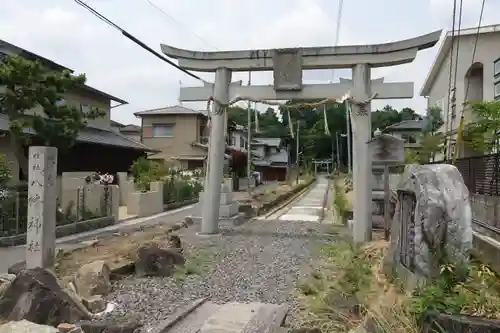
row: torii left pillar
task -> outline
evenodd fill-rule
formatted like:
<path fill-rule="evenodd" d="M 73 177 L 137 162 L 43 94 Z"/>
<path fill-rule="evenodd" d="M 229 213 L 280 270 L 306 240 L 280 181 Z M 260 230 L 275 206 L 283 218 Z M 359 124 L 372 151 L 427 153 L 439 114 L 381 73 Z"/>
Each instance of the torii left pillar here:
<path fill-rule="evenodd" d="M 352 118 L 354 133 L 353 138 L 355 157 L 355 166 L 353 172 L 353 180 L 355 199 L 353 202 L 354 221 L 353 232 L 353 242 L 360 243 L 370 241 L 372 236 L 372 214 L 371 210 L 372 204 L 371 173 L 371 167 L 372 163 L 368 143 L 371 139 L 371 119 L 370 115 L 371 109 L 370 103 L 367 103 L 362 107 L 353 103 L 351 116 Z M 359 101 L 366 101 L 370 98 L 371 92 L 371 67 L 367 64 L 358 64 L 353 67 L 352 72 L 353 91 L 352 92 L 354 98 Z"/>
<path fill-rule="evenodd" d="M 224 138 L 225 132 L 225 117 L 224 115 L 226 106 L 229 102 L 229 88 L 231 81 L 231 71 L 226 68 L 218 68 L 215 75 L 214 104 L 214 110 L 211 114 L 211 128 L 209 142 L 209 166 L 207 172 L 207 187 L 204 191 L 204 197 L 202 211 L 201 234 L 218 234 L 218 229 L 220 198 L 220 190 L 223 179 L 224 158 L 225 142 Z"/>

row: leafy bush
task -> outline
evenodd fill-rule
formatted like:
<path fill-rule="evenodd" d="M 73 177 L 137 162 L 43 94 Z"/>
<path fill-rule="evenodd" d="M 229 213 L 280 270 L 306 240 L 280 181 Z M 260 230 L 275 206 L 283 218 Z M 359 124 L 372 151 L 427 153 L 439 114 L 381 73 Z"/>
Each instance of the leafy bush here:
<path fill-rule="evenodd" d="M 344 217 L 348 210 L 348 201 L 346 197 L 344 192 L 344 188 L 334 181 L 334 206 L 339 217 Z"/>
<path fill-rule="evenodd" d="M 449 314 L 463 314 L 481 316 L 488 318 L 500 319 L 500 283 L 498 278 L 488 266 L 477 262 L 473 262 L 465 266 L 457 266 L 450 264 L 442 265 L 439 278 L 433 282 L 416 289 L 410 299 L 408 304 L 410 312 L 417 317 L 421 316 L 427 311 L 436 311 Z"/>
<path fill-rule="evenodd" d="M 203 190 L 203 184 L 200 177 L 202 174 L 202 170 L 195 170 L 191 171 L 187 170 L 182 170 L 171 168 L 163 179 L 164 185 L 163 189 L 164 193 L 163 197 L 165 205 L 166 204 L 177 202 L 181 202 L 194 199 L 198 197 L 199 192 Z"/>
<path fill-rule="evenodd" d="M 130 170 L 133 176 L 136 188 L 140 191 L 150 191 L 150 182 L 160 181 L 164 176 L 168 174 L 169 170 L 168 166 L 163 163 L 157 161 L 151 160 L 142 157 L 134 161 L 132 165 Z"/>

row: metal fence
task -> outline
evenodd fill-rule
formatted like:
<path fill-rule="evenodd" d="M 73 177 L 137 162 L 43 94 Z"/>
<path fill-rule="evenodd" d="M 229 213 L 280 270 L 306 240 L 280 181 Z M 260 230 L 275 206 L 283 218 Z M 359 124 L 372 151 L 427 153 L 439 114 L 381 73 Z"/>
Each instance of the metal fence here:
<path fill-rule="evenodd" d="M 100 195 L 96 195 L 95 191 L 91 191 L 89 187 L 84 186 L 77 189 L 64 191 L 58 199 L 58 207 L 56 213 L 56 225 L 60 226 L 89 220 L 101 217 L 111 216 L 112 210 L 112 192 L 104 185 Z M 6 189 L 0 189 L 0 237 L 20 235 L 26 233 L 28 224 L 28 192 L 26 186 Z"/>
<path fill-rule="evenodd" d="M 0 198 L 0 237 L 16 235 L 25 233 L 27 229 L 27 218 L 28 196 L 27 190 L 23 189 L 18 189 L 11 188 L 0 190 L 1 193 Z"/>
<path fill-rule="evenodd" d="M 476 156 L 457 159 L 455 165 L 461 173 L 465 183 L 471 193 L 475 193 L 483 195 L 496 196 L 500 196 L 500 154 L 492 154 L 488 155 Z M 451 160 L 435 162 L 433 163 L 447 163 L 451 164 Z"/>
<path fill-rule="evenodd" d="M 479 156 L 475 156 L 457 159 L 455 165 L 460 172 L 470 193 L 471 207 L 473 220 L 477 226 L 482 227 L 481 231 L 486 231 L 500 234 L 500 154 L 492 154 Z M 450 159 L 433 163 L 451 163 Z"/>

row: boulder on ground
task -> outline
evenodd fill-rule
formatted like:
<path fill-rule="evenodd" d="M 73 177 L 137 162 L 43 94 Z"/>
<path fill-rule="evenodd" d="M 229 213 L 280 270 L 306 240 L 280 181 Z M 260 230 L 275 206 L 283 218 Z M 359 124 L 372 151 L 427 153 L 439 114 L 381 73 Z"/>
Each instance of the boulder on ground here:
<path fill-rule="evenodd" d="M 13 280 L 14 280 L 16 276 L 12 274 L 0 274 L 0 299 L 7 288 L 10 286 L 10 285 Z"/>
<path fill-rule="evenodd" d="M 77 300 L 72 297 L 65 292 L 58 283 L 54 273 L 48 270 L 42 268 L 26 269 L 20 272 L 15 279 L 5 291 L 0 301 L 0 317 L 9 320 L 19 321 L 25 319 L 38 324 L 56 326 L 62 322 L 73 323 L 80 320 L 86 320 L 90 319 L 89 315 L 82 304 L 78 304 Z"/>
<path fill-rule="evenodd" d="M 22 270 L 26 269 L 26 261 L 23 261 L 16 263 L 11 266 L 8 268 L 8 272 L 9 274 L 18 275 Z"/>
<path fill-rule="evenodd" d="M 74 276 L 73 280 L 77 293 L 83 298 L 89 298 L 96 295 L 105 295 L 109 294 L 111 290 L 110 273 L 111 272 L 109 267 L 103 260 L 98 260 L 84 265 L 80 267 Z"/>
<path fill-rule="evenodd" d="M 174 234 L 169 234 L 167 238 L 166 248 L 169 249 L 175 250 L 180 253 L 182 253 L 183 252 L 181 239 L 180 238 L 178 235 Z"/>
<path fill-rule="evenodd" d="M 184 265 L 185 260 L 182 254 L 178 250 L 174 249 L 162 248 L 161 244 L 156 243 L 153 243 L 139 247 L 135 262 L 135 272 L 137 276 L 170 276 L 174 273 L 176 265 Z"/>
<path fill-rule="evenodd" d="M 23 320 L 19 321 L 11 321 L 0 326 L 0 333 L 55 333 L 59 333 L 59 330 L 56 328 L 51 326 L 41 325 L 31 322 L 27 320 Z"/>

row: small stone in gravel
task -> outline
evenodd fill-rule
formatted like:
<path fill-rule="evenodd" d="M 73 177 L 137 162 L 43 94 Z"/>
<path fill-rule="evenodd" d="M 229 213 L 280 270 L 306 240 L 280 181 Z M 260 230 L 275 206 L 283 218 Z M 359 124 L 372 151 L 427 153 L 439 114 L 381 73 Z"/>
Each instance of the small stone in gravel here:
<path fill-rule="evenodd" d="M 86 308 L 93 313 L 96 313 L 104 311 L 106 307 L 106 303 L 105 301 L 101 295 L 95 295 L 85 299 L 81 299 Z"/>
<path fill-rule="evenodd" d="M 72 329 L 76 327 L 74 324 L 64 323 L 62 323 L 58 325 L 57 328 L 58 329 L 60 333 L 67 333 L 71 331 Z"/>

